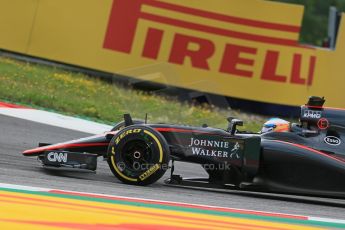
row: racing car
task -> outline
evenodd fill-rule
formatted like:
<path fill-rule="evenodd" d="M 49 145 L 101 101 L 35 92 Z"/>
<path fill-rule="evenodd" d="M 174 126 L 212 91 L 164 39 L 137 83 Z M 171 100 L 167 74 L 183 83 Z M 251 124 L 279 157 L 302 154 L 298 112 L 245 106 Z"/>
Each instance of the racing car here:
<path fill-rule="evenodd" d="M 97 167 L 97 156 L 106 159 L 113 174 L 121 181 L 127 184 L 138 185 L 148 185 L 160 179 L 167 170 L 171 168 L 170 177 L 165 182 L 173 185 L 210 187 L 281 193 L 339 197 L 345 197 L 345 145 L 343 141 L 345 137 L 345 109 L 324 107 L 325 98 L 313 96 L 309 98 L 307 104 L 301 106 L 299 122 L 289 125 L 289 129 L 284 132 L 257 132 L 239 131 L 237 127 L 243 125 L 243 121 L 229 117 L 227 129 L 212 128 L 205 125 L 198 127 L 168 124 L 150 124 L 145 121 L 133 120 L 129 114 L 124 114 L 124 120 L 116 124 L 113 129 L 102 134 L 56 144 L 39 143 L 39 147 L 23 151 L 24 156 L 37 156 L 44 166 L 65 169 L 72 168 L 95 171 Z M 179 175 L 174 174 L 174 161 L 181 161 L 201 164 L 208 174 L 208 178 L 183 178 Z"/>

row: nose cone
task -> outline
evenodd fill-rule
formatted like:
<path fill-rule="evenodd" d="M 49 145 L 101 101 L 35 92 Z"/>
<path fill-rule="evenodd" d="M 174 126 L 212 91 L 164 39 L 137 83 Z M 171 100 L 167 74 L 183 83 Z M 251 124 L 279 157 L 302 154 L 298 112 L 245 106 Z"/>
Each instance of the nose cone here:
<path fill-rule="evenodd" d="M 84 138 L 74 140 L 66 142 L 49 145 L 26 150 L 22 153 L 25 156 L 37 156 L 44 153 L 45 151 L 56 150 L 68 150 L 66 151 L 72 150 L 77 151 L 82 150 L 82 152 L 89 152 L 93 153 L 94 151 L 92 150 L 98 150 L 98 148 L 101 148 L 103 152 L 104 147 L 106 149 L 108 145 L 110 140 L 105 137 L 107 137 L 107 133 L 103 133 L 105 134 L 96 135 Z"/>

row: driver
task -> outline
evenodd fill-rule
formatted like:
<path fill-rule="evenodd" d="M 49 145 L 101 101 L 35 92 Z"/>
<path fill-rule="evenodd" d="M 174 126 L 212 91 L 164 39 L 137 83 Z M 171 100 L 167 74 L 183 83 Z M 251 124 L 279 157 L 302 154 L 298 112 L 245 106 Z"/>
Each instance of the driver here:
<path fill-rule="evenodd" d="M 261 133 L 274 132 L 288 132 L 290 129 L 290 122 L 287 121 L 279 118 L 272 118 L 265 122 L 261 130 Z"/>

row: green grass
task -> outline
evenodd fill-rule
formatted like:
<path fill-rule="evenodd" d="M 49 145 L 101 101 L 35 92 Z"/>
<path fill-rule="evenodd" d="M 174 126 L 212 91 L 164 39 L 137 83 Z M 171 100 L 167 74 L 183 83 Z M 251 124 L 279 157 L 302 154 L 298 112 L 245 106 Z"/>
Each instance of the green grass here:
<path fill-rule="evenodd" d="M 238 112 L 240 111 L 213 108 L 209 106 L 194 106 L 179 102 L 173 99 L 154 95 L 140 91 L 128 89 L 77 73 L 73 73 L 57 68 L 34 64 L 26 63 L 11 59 L 0 57 L 0 100 L 14 102 L 32 106 L 33 107 L 53 110 L 65 114 L 81 116 L 111 124 L 122 119 L 123 113 L 129 113 L 135 118 L 143 119 L 148 112 L 149 122 L 161 122 L 192 125 L 201 125 L 205 123 L 211 126 L 225 128 L 227 124 L 226 117 L 231 116 L 244 120 L 245 124 L 244 128 L 255 131 L 259 130 L 264 118 L 259 116 Z"/>

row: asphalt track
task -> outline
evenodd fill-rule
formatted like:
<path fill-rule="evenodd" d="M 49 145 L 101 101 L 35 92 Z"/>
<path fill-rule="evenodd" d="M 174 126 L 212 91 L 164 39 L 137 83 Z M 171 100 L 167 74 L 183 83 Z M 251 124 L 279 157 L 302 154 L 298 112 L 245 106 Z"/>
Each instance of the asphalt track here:
<path fill-rule="evenodd" d="M 26 149 L 35 147 L 38 142 L 59 142 L 81 137 L 89 136 L 88 134 L 36 123 L 6 116 L 0 115 L 0 183 L 5 183 L 49 188 L 123 196 L 200 204 L 261 211 L 330 218 L 345 219 L 345 199 L 336 199 L 316 198 L 297 196 L 254 193 L 246 193 L 234 191 L 208 191 L 197 189 L 187 189 L 164 186 L 163 180 L 169 176 L 169 171 L 161 180 L 154 184 L 146 187 L 132 186 L 123 184 L 114 177 L 108 167 L 107 163 L 99 159 L 97 173 L 89 173 L 54 171 L 48 171 L 42 168 L 39 162 L 34 158 L 22 157 L 21 152 Z M 176 163 L 176 172 L 189 177 L 200 176 L 206 175 L 200 166 L 191 164 L 181 163 Z"/>

